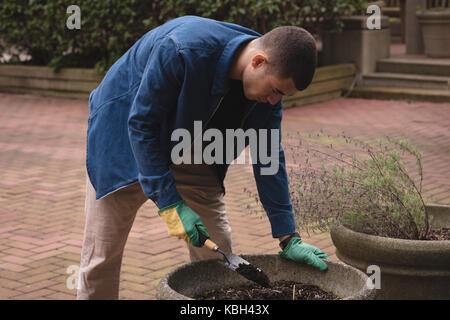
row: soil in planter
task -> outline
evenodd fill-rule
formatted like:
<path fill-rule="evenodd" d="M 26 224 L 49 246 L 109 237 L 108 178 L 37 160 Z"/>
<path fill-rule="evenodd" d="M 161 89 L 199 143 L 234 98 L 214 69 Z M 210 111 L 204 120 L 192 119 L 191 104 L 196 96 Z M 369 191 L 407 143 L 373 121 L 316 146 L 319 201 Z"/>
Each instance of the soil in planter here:
<path fill-rule="evenodd" d="M 444 227 L 440 228 L 432 228 L 429 233 L 427 237 L 427 240 L 450 240 L 450 228 L 447 228 Z"/>
<path fill-rule="evenodd" d="M 256 284 L 249 285 L 232 288 L 226 288 L 210 291 L 194 297 L 197 300 L 338 300 L 340 297 L 325 291 L 316 286 L 297 283 L 290 281 L 281 281 L 273 283 L 269 288 L 262 287 Z"/>

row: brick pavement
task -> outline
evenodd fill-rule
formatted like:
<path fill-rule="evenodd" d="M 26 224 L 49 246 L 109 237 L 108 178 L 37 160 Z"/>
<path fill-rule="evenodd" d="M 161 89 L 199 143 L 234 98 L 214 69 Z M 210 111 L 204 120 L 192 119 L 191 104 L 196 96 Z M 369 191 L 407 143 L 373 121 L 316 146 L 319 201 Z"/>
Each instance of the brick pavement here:
<path fill-rule="evenodd" d="M 69 289 L 71 277 L 68 268 L 79 264 L 84 223 L 85 167 L 85 143 L 88 112 L 87 101 L 52 98 L 28 95 L 0 94 L 0 299 L 75 299 L 75 289 Z M 331 132 L 343 131 L 363 139 L 386 135 L 408 137 L 412 142 L 420 147 L 424 154 L 424 194 L 427 201 L 450 205 L 450 104 L 413 103 L 340 98 L 332 101 L 285 110 L 283 122 L 284 132 L 317 132 L 321 127 Z M 149 201 L 143 207 L 138 214 L 128 240 L 123 259 L 120 299 L 155 299 L 155 287 L 162 276 L 175 267 L 188 262 L 188 254 L 182 242 L 167 235 L 163 222 L 157 215 L 155 205 Z M 232 165 L 226 180 L 227 193 L 225 199 L 233 234 L 234 251 L 239 254 L 266 253 L 278 253 L 277 243 L 271 237 L 268 219 L 246 214 L 243 209 L 251 200 L 243 192 L 244 186 L 255 190 L 250 167 L 246 165 Z M 329 234 L 316 234 L 304 240 L 323 249 L 332 259 L 336 259 Z"/>

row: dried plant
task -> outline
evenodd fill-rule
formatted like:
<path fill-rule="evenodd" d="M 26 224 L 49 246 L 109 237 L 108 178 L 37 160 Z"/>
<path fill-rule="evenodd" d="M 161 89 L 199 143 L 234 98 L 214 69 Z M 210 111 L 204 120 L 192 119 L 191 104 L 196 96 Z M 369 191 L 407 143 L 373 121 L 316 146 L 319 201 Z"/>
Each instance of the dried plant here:
<path fill-rule="evenodd" d="M 288 171 L 292 205 L 297 228 L 308 233 L 318 231 L 328 231 L 333 224 L 341 224 L 355 231 L 380 236 L 405 239 L 426 239 L 430 228 L 430 220 L 421 193 L 423 176 L 420 152 L 406 140 L 388 138 L 379 139 L 374 143 L 368 143 L 349 136 L 344 133 L 335 135 L 326 134 L 322 131 L 317 134 L 303 137 L 298 133 L 284 137 L 284 148 L 288 163 Z M 410 165 L 413 161 L 418 172 L 414 177 L 408 172 L 406 164 Z M 254 193 L 247 191 L 250 197 L 255 197 Z"/>

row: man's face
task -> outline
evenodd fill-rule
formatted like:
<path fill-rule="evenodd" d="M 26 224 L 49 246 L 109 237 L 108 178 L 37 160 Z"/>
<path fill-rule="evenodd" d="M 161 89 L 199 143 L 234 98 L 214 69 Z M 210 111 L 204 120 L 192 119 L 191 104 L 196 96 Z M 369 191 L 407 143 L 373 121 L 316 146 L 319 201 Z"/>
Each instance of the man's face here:
<path fill-rule="evenodd" d="M 291 95 L 297 92 L 293 80 L 289 78 L 285 79 L 281 79 L 267 72 L 267 61 L 264 55 L 255 55 L 251 62 L 244 71 L 242 80 L 243 82 L 244 93 L 247 99 L 274 105 L 279 102 L 283 95 Z"/>

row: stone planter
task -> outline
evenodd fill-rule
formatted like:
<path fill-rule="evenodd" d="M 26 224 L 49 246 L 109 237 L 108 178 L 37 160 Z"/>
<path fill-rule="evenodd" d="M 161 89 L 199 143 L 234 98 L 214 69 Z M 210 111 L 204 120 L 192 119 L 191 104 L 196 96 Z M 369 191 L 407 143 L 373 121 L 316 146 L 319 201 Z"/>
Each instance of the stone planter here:
<path fill-rule="evenodd" d="M 324 273 L 305 264 L 296 263 L 282 258 L 277 255 L 247 255 L 243 258 L 264 270 L 272 283 L 280 280 L 297 281 L 302 283 L 316 285 L 326 291 L 331 292 L 345 299 L 352 300 L 372 300 L 375 295 L 375 289 L 369 289 L 366 285 L 367 275 L 356 269 L 338 262 L 328 262 L 329 269 Z M 162 278 L 156 289 L 156 298 L 162 300 L 190 300 L 194 296 L 206 291 L 227 287 L 237 287 L 251 282 L 222 265 L 218 259 L 210 259 L 187 264 L 175 269 Z"/>
<path fill-rule="evenodd" d="M 377 290 L 376 299 L 450 299 L 450 240 L 440 241 L 406 240 L 375 236 L 356 232 L 342 226 L 331 228 L 331 237 L 336 249 L 336 254 L 340 260 L 365 272 L 370 265 L 376 265 L 380 267 L 381 288 Z M 436 222 L 441 226 L 449 226 L 450 216 L 450 206 L 429 205 L 431 215 L 436 216 Z"/>
<path fill-rule="evenodd" d="M 323 46 L 322 53 L 323 65 L 347 63 L 353 63 L 357 66 L 358 73 L 365 74 L 375 72 L 377 60 L 390 57 L 390 37 L 389 20 L 387 16 L 382 16 L 380 22 L 380 29 L 369 30 L 367 24 L 367 20 L 369 16 L 351 16 L 347 17 L 343 17 L 344 28 L 342 32 L 331 32 L 325 31 L 322 35 Z"/>
<path fill-rule="evenodd" d="M 436 58 L 443 57 L 450 57 L 450 9 L 445 10 L 427 10 L 416 13 L 418 20 L 422 30 L 425 50 L 425 54 L 430 57 Z"/>

